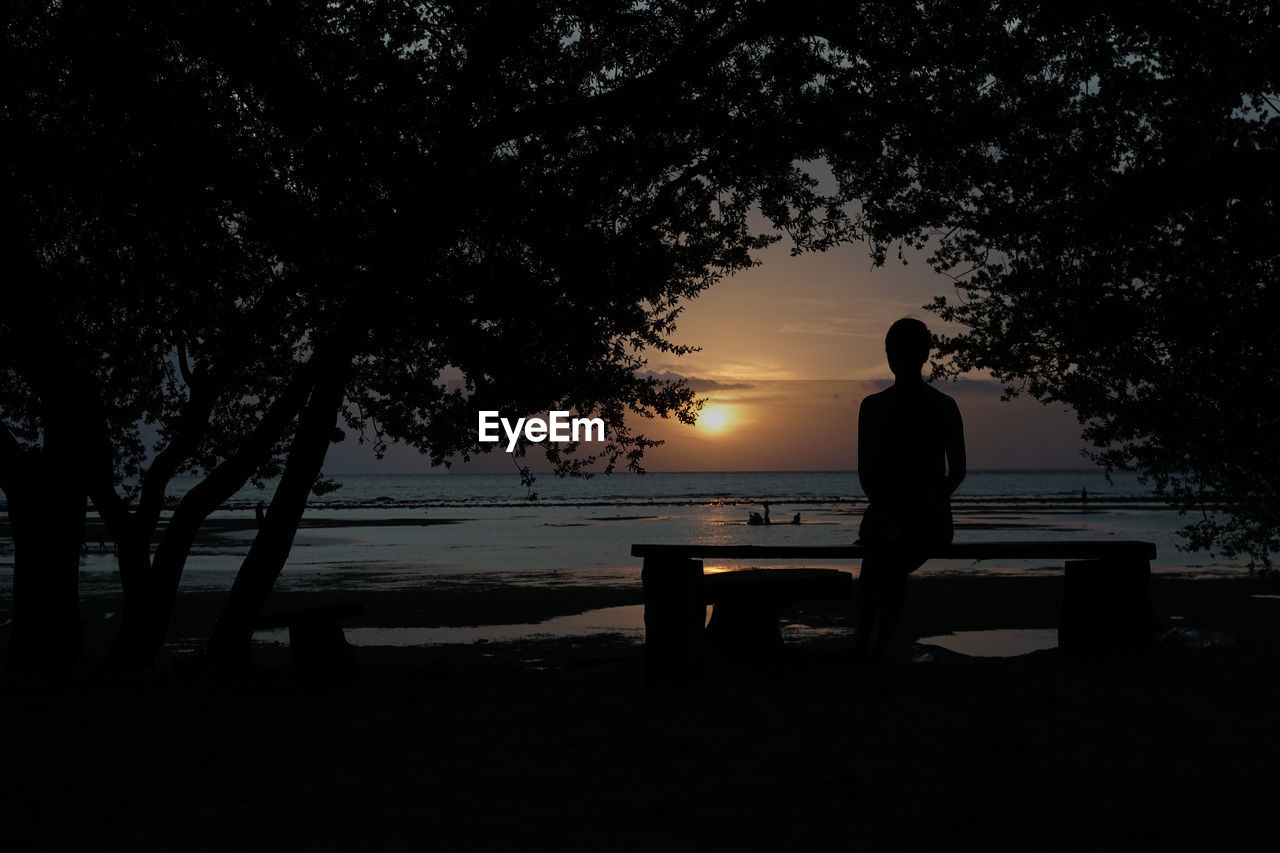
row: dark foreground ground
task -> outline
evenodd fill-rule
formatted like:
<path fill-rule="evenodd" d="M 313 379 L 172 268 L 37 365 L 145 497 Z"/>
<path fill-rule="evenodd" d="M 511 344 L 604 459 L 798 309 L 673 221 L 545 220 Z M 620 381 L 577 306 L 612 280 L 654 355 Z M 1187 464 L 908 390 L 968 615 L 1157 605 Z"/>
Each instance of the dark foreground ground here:
<path fill-rule="evenodd" d="M 267 669 L 237 680 L 174 673 L 130 682 L 5 686 L 0 713 L 4 747 L 0 805 L 6 849 L 59 847 L 209 849 L 542 849 L 550 850 L 886 848 L 964 850 L 1274 849 L 1280 652 L 1274 647 L 1168 650 L 1086 663 L 1063 663 L 1052 651 L 996 662 L 944 657 L 935 663 L 848 672 L 831 656 L 795 649 L 786 666 L 723 674 L 702 685 L 680 689 L 645 689 L 634 658 L 549 672 L 472 673 L 380 663 L 335 688 L 304 690 L 287 670 Z"/>
<path fill-rule="evenodd" d="M 641 849 L 1200 850 L 1273 849 L 1280 743 L 1274 732 L 1280 700 L 1280 645 L 1248 635 L 1247 644 L 1223 648 L 1170 648 L 1088 661 L 1062 661 L 1053 650 L 1011 659 L 978 660 L 935 652 L 936 662 L 848 670 L 834 642 L 791 645 L 780 658 L 711 663 L 703 683 L 688 688 L 643 687 L 638 648 L 607 640 L 529 642 L 501 650 L 366 650 L 357 674 L 322 688 L 302 686 L 279 650 L 264 652 L 259 669 L 233 678 L 167 665 L 140 679 L 114 679 L 87 671 L 70 684 L 0 683 L 0 842 L 4 849 L 244 849 L 637 850 Z M 915 604 L 927 613 L 929 596 L 922 590 Z"/>

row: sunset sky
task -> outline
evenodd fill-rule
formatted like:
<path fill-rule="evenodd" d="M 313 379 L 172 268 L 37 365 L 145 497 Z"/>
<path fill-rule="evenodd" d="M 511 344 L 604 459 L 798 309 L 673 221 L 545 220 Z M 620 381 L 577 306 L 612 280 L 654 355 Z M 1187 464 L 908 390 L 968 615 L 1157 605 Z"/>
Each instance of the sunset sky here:
<path fill-rule="evenodd" d="M 893 257 L 883 268 L 874 269 L 862 245 L 791 258 L 785 243 L 763 252 L 760 266 L 726 279 L 687 306 L 674 341 L 701 347 L 701 351 L 677 359 L 657 352 L 649 363 L 654 372 L 684 375 L 707 401 L 702 423 L 693 428 L 673 421 L 641 422 L 634 428 L 668 443 L 648 453 L 646 467 L 653 471 L 728 470 L 850 470 L 856 468 L 856 417 L 861 398 L 892 381 L 883 353 L 884 332 L 900 316 L 916 316 L 937 330 L 941 321 L 921 307 L 936 295 L 952 293 L 949 280 L 934 274 L 921 257 L 904 266 Z M 998 386 L 981 376 L 939 386 L 957 399 L 964 417 L 970 468 L 1058 468 L 1087 466 L 1074 414 L 1060 407 L 1047 407 L 1025 397 L 1002 403 Z M 427 462 L 405 448 L 394 448 L 380 464 L 366 450 L 349 441 L 331 448 L 327 469 L 332 473 L 386 473 L 430 471 Z M 454 470 L 506 473 L 515 469 L 499 450 Z"/>

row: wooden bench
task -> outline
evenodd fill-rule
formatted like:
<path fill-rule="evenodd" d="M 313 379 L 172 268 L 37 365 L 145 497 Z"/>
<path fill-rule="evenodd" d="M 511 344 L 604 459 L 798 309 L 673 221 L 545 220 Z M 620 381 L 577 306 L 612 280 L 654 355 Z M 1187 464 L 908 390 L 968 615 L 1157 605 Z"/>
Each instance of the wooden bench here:
<path fill-rule="evenodd" d="M 1058 646 L 1066 654 L 1082 655 L 1150 645 L 1157 627 L 1150 602 L 1150 561 L 1157 555 L 1154 543 L 1124 540 L 1118 541 L 1075 541 L 973 542 L 955 543 L 930 551 L 929 559 L 976 561 L 987 560 L 1064 560 L 1066 577 Z M 646 633 L 646 679 L 652 682 L 690 681 L 697 676 L 699 649 L 705 635 L 705 603 L 716 600 L 714 585 L 727 582 L 703 575 L 701 558 L 745 560 L 861 560 L 867 552 L 863 546 L 785 546 L 633 544 L 631 555 L 642 558 Z M 758 636 L 765 609 L 758 605 L 748 620 L 756 625 L 749 632 Z"/>
<path fill-rule="evenodd" d="M 350 648 L 338 620 L 363 615 L 363 605 L 358 602 L 343 603 L 291 610 L 262 616 L 254 624 L 254 630 L 288 629 L 291 661 L 302 675 L 309 679 L 321 679 L 350 668 L 352 664 Z"/>

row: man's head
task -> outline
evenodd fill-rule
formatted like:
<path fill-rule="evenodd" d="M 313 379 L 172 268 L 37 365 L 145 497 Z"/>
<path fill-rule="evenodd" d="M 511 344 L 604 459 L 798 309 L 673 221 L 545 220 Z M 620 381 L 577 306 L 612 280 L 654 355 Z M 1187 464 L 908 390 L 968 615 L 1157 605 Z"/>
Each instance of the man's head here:
<path fill-rule="evenodd" d="M 892 324 L 886 336 L 885 343 L 886 353 L 891 371 L 898 377 L 911 377 L 919 375 L 921 369 L 927 360 L 931 346 L 931 340 L 928 328 L 922 321 L 912 318 L 903 318 Z"/>

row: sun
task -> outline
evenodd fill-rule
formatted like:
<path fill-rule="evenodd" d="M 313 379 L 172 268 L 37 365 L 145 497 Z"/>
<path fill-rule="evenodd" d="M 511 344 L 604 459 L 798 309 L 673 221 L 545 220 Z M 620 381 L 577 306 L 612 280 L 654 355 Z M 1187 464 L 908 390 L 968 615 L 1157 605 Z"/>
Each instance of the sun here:
<path fill-rule="evenodd" d="M 723 430 L 731 421 L 727 407 L 716 405 L 711 405 L 703 408 L 699 414 L 697 425 L 707 431 L 716 432 Z"/>

